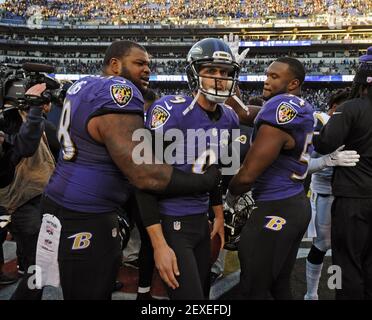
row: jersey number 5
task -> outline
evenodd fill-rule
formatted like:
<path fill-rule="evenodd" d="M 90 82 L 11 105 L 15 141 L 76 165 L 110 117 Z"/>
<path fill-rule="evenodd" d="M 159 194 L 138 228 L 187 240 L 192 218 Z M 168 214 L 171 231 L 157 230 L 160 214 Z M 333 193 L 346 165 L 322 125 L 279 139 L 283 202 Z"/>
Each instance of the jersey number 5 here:
<path fill-rule="evenodd" d="M 295 173 L 292 174 L 291 178 L 296 181 L 300 180 L 304 180 L 306 178 L 308 171 L 308 166 L 310 159 L 310 157 L 309 150 L 308 150 L 312 143 L 313 133 L 310 133 L 306 135 L 303 152 L 301 154 L 299 161 L 307 166 L 306 169 L 305 173 L 302 175 Z"/>

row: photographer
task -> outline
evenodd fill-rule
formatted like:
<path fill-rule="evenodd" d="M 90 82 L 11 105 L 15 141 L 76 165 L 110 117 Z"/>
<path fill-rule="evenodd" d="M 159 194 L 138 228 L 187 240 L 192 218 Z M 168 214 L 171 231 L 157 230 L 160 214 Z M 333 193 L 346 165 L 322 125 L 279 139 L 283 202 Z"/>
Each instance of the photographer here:
<path fill-rule="evenodd" d="M 19 112 L 19 111 L 10 101 L 6 101 L 5 106 L 0 112 L 0 141 L 1 145 L 0 150 L 0 188 L 3 188 L 7 186 L 12 182 L 15 170 L 15 168 L 22 158 L 32 156 L 38 147 L 40 139 L 44 129 L 43 119 L 42 116 L 43 108 L 39 106 L 33 107 L 29 110 L 26 121 L 22 124 L 22 117 Z M 28 89 L 27 94 L 38 96 L 46 89 L 45 84 L 38 84 Z"/>
<path fill-rule="evenodd" d="M 35 264 L 35 257 L 37 238 L 41 223 L 40 208 L 40 198 L 44 188 L 55 168 L 55 164 L 44 131 L 44 123 L 43 112 L 49 105 L 48 95 L 44 93 L 49 86 L 44 83 L 34 84 L 44 79 L 39 73 L 33 72 L 30 77 L 28 73 L 20 73 L 18 69 L 2 83 L 4 88 L 3 109 L 1 113 L 3 118 L 0 129 L 4 132 L 3 154 L 1 158 L 0 173 L 1 178 L 0 195 L 0 206 L 4 207 L 11 216 L 11 222 L 10 229 L 17 243 L 17 255 L 20 268 L 27 271 L 28 267 Z"/>

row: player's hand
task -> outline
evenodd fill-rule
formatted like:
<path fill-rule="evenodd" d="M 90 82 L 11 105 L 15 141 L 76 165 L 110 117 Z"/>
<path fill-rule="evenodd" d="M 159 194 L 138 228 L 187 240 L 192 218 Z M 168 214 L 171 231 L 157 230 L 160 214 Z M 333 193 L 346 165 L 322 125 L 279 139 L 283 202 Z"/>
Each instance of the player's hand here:
<path fill-rule="evenodd" d="M 179 284 L 175 276 L 179 276 L 180 274 L 178 267 L 177 260 L 176 256 L 173 250 L 167 245 L 163 245 L 154 249 L 154 257 L 156 268 L 158 269 L 160 276 L 165 282 L 167 285 L 173 289 L 179 288 Z"/>
<path fill-rule="evenodd" d="M 220 251 L 221 250 L 222 250 L 224 246 L 225 242 L 224 229 L 224 221 L 223 217 L 216 217 L 214 220 L 213 224 L 213 228 L 211 234 L 211 240 L 214 236 L 218 235 L 221 241 Z"/>
<path fill-rule="evenodd" d="M 245 58 L 250 49 L 248 48 L 246 48 L 240 55 L 239 52 L 239 36 L 237 35 L 234 36 L 232 32 L 228 35 L 230 36 L 224 35 L 223 40 L 230 48 L 235 58 L 236 62 L 240 64 Z"/>
<path fill-rule="evenodd" d="M 44 83 L 40 84 L 37 84 L 31 87 L 26 91 L 25 95 L 36 96 L 40 97 L 42 93 L 46 90 L 46 84 Z"/>
<path fill-rule="evenodd" d="M 42 84 L 37 84 L 28 89 L 25 94 L 25 99 L 28 106 L 33 107 L 39 107 L 44 110 L 44 106 L 43 106 L 46 102 L 46 101 L 50 99 L 50 93 L 47 97 L 46 95 L 47 93 L 46 88 L 46 84 L 44 83 L 40 83 Z"/>
<path fill-rule="evenodd" d="M 359 162 L 360 155 L 355 151 L 354 150 L 350 150 L 342 151 L 346 145 L 342 145 L 337 149 L 333 152 L 331 154 L 327 155 L 325 160 L 327 165 L 332 167 L 335 166 L 342 166 L 349 167 L 356 166 L 357 162 Z"/>

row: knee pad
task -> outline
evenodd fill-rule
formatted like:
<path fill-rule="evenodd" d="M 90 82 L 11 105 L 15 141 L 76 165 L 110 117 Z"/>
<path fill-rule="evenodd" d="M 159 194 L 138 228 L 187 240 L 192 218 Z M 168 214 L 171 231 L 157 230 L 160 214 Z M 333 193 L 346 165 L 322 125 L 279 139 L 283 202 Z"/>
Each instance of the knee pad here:
<path fill-rule="evenodd" d="M 308 255 L 307 259 L 310 263 L 315 264 L 319 264 L 323 263 L 324 257 L 326 253 L 326 251 L 321 251 L 314 245 L 313 244 Z"/>
<path fill-rule="evenodd" d="M 317 228 L 317 237 L 313 240 L 313 244 L 320 250 L 324 252 L 331 248 L 331 226 L 329 225 L 318 225 Z"/>

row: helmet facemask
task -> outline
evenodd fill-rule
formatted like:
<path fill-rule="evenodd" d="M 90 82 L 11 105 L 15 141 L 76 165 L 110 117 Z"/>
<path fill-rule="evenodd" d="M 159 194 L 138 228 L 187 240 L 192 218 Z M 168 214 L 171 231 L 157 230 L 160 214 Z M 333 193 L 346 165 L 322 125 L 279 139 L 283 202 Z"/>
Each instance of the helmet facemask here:
<path fill-rule="evenodd" d="M 189 86 L 192 91 L 198 91 L 204 95 L 209 101 L 216 103 L 222 103 L 234 94 L 239 75 L 240 68 L 239 64 L 232 60 L 231 56 L 227 53 L 222 51 L 217 51 L 213 54 L 214 58 L 207 58 L 195 60 L 189 63 L 189 64 L 186 68 L 186 72 L 188 79 Z M 200 70 L 204 67 L 219 67 L 228 68 L 228 77 L 214 77 L 212 76 L 200 75 Z M 203 79 L 214 79 L 214 86 L 207 88 L 203 88 Z M 218 90 L 218 81 L 228 81 L 225 90 Z"/>

